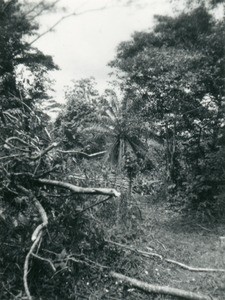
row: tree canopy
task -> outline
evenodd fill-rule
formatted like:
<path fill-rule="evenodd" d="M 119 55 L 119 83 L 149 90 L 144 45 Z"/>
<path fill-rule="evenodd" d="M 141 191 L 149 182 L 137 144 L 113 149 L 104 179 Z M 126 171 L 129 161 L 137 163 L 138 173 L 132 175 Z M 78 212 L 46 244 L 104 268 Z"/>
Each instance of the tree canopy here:
<path fill-rule="evenodd" d="M 215 196 L 221 188 L 221 175 L 224 181 L 224 173 L 221 168 L 212 170 L 212 160 L 215 160 L 215 154 L 220 161 L 223 147 L 221 138 L 224 130 L 224 57 L 224 41 L 220 41 L 224 33 L 223 20 L 216 20 L 210 12 L 203 6 L 199 6 L 195 10 L 181 14 L 176 17 L 156 16 L 157 23 L 153 31 L 135 33 L 130 41 L 121 43 L 118 48 L 116 57 L 110 64 L 114 69 L 126 94 L 132 101 L 133 109 L 147 120 L 154 120 L 161 128 L 161 133 L 165 140 L 167 167 L 170 179 L 179 186 L 188 186 L 189 191 L 192 190 L 193 198 L 198 201 Z M 193 185 L 189 182 L 189 178 L 195 178 Z"/>

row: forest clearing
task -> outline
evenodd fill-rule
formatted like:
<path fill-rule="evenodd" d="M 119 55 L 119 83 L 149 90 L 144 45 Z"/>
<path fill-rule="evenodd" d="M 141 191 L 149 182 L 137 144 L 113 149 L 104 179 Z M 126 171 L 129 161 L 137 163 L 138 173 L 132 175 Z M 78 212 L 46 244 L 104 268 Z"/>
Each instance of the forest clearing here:
<path fill-rule="evenodd" d="M 182 10 L 178 7 L 169 15 L 154 15 L 154 22 L 149 29 L 133 32 L 128 41 L 120 41 L 108 65 L 111 71 L 111 79 L 103 92 L 98 89 L 98 82 L 92 77 L 74 79 L 64 87 L 64 94 L 58 102 L 59 93 L 54 95 L 54 81 L 50 75 L 55 72 L 61 72 L 53 54 L 45 54 L 36 46 L 43 37 L 50 35 L 67 21 L 88 14 L 105 13 L 114 9 L 126 10 L 131 15 L 147 9 L 148 5 L 145 1 L 111 0 L 101 6 L 86 7 L 94 2 L 87 1 L 74 11 L 59 5 L 65 1 L 0 0 L 0 299 L 7 300 L 128 299 L 160 299 L 223 300 L 225 293 L 225 99 L 225 77 L 224 0 L 184 0 Z M 59 18 L 46 29 L 42 29 L 41 20 L 59 14 Z M 85 65 L 80 48 L 80 61 Z M 175 7 L 177 2 L 173 1 L 169 3 Z M 63 42 L 57 46 L 63 50 Z"/>

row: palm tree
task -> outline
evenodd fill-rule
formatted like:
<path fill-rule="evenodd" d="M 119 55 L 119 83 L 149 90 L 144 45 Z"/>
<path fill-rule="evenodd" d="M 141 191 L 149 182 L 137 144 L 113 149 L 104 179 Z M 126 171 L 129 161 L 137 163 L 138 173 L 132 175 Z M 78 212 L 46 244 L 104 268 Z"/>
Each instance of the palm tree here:
<path fill-rule="evenodd" d="M 117 171 L 116 174 L 120 173 L 126 169 L 129 180 L 129 194 L 131 194 L 132 182 L 135 175 L 134 164 L 137 165 L 141 161 L 145 161 L 150 169 L 154 166 L 153 161 L 148 156 L 148 148 L 142 140 L 140 122 L 138 122 L 134 115 L 128 111 L 126 98 L 121 103 L 113 90 L 107 90 L 105 95 L 98 104 L 99 113 L 96 120 L 93 125 L 85 129 L 89 132 L 94 132 L 96 137 L 105 136 L 107 149 L 105 157 L 105 160 L 115 166 Z M 151 138 L 154 136 L 158 141 L 158 136 L 151 131 Z M 132 168 L 133 172 L 129 172 Z M 150 133 L 149 129 L 147 133 Z"/>

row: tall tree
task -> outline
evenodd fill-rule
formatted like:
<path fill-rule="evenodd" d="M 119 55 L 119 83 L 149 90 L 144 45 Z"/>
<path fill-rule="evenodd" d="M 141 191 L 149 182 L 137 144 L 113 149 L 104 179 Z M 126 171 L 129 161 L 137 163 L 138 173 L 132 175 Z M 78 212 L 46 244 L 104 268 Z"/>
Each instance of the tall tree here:
<path fill-rule="evenodd" d="M 161 133 L 165 140 L 167 163 L 170 179 L 178 186 L 186 184 L 193 200 L 197 201 L 213 200 L 213 195 L 217 194 L 221 186 L 220 178 L 222 169 L 218 172 L 214 169 L 213 176 L 218 178 L 210 183 L 210 176 L 212 176 L 212 166 L 209 167 L 209 160 L 215 153 L 219 154 L 222 146 L 220 141 L 224 119 L 223 115 L 224 95 L 224 40 L 220 40 L 224 33 L 224 25 L 223 20 L 216 20 L 213 16 L 203 5 L 187 13 L 183 13 L 176 17 L 156 16 L 157 24 L 152 32 L 135 33 L 130 41 L 121 43 L 118 48 L 116 58 L 110 64 L 115 70 L 123 88 L 133 103 L 133 109 L 143 117 L 146 121 L 153 120 L 161 127 Z"/>

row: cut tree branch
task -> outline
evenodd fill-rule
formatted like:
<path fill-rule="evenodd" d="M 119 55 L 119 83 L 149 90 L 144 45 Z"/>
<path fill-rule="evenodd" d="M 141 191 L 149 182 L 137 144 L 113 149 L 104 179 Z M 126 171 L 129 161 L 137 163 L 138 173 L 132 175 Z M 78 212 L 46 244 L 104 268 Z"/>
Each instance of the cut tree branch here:
<path fill-rule="evenodd" d="M 162 260 L 163 258 L 162 256 L 156 253 L 152 252 L 148 252 L 144 251 L 131 247 L 127 245 L 122 244 L 105 239 L 105 243 L 106 242 L 119 247 L 122 248 L 135 252 L 142 255 L 143 256 L 147 257 L 151 256 L 156 257 Z"/>
<path fill-rule="evenodd" d="M 46 185 L 58 186 L 59 187 L 63 188 L 68 189 L 77 194 L 86 194 L 105 195 L 109 195 L 113 196 L 118 197 L 120 196 L 120 192 L 119 192 L 114 189 L 106 188 L 82 187 L 76 186 L 72 184 L 65 182 L 58 181 L 54 180 L 43 179 L 39 179 L 35 181 L 37 182 Z"/>
<path fill-rule="evenodd" d="M 189 266 L 187 265 L 174 260 L 169 259 L 165 259 L 165 261 L 169 263 L 174 264 L 182 268 L 192 272 L 218 272 L 225 273 L 225 269 L 209 268 L 202 268 Z"/>
<path fill-rule="evenodd" d="M 36 254 L 32 253 L 31 253 L 33 257 L 34 257 L 40 260 L 45 261 L 49 263 L 51 267 L 54 272 L 56 271 L 56 269 L 53 263 L 50 259 L 44 258 Z"/>
<path fill-rule="evenodd" d="M 111 199 L 113 196 L 111 196 L 107 197 L 107 198 L 102 200 L 87 207 L 77 213 L 77 214 L 81 214 L 90 209 L 94 207 L 99 205 L 100 204 L 105 202 Z"/>
<path fill-rule="evenodd" d="M 105 154 L 106 152 L 107 151 L 102 151 L 90 154 L 88 154 L 86 153 L 73 150 L 58 150 L 58 152 L 66 154 L 70 154 L 82 156 L 85 158 L 89 159 L 99 157 Z"/>
<path fill-rule="evenodd" d="M 124 282 L 124 283 L 132 286 L 150 293 L 165 294 L 180 297 L 183 299 L 196 300 L 211 300 L 213 299 L 209 296 L 188 291 L 183 290 L 181 289 L 173 288 L 165 286 L 161 286 L 147 283 L 115 272 L 112 271 L 108 274 L 112 277 L 118 280 L 120 280 Z"/>
<path fill-rule="evenodd" d="M 32 300 L 32 296 L 31 296 L 28 284 L 28 279 L 27 279 L 29 271 L 29 260 L 35 249 L 38 245 L 41 239 L 43 233 L 43 229 L 47 226 L 48 222 L 48 218 L 46 213 L 40 202 L 38 201 L 31 191 L 28 190 L 22 186 L 18 186 L 19 189 L 28 196 L 34 205 L 37 209 L 40 215 L 42 220 L 42 224 L 38 225 L 34 231 L 31 239 L 33 243 L 27 255 L 26 256 L 24 264 L 24 273 L 23 277 L 24 287 L 28 300 Z"/>
<path fill-rule="evenodd" d="M 35 156 L 31 157 L 31 160 L 37 160 L 47 153 L 48 152 L 59 145 L 59 143 L 55 143 L 57 142 L 53 143 L 45 149 Z"/>
<path fill-rule="evenodd" d="M 13 136 L 8 138 L 7 138 L 5 142 L 6 143 L 8 143 L 14 140 L 17 141 L 26 146 L 31 147 L 31 145 L 30 145 L 25 141 L 20 138 L 16 137 L 17 136 Z"/>
<path fill-rule="evenodd" d="M 29 261 L 30 257 L 37 246 L 40 240 L 41 240 L 42 234 L 42 230 L 38 235 L 36 239 L 33 243 L 27 255 L 26 256 L 24 264 L 24 272 L 23 279 L 25 292 L 28 298 L 28 300 L 32 300 L 32 296 L 31 296 L 28 284 L 28 279 L 27 279 L 29 271 Z"/>
<path fill-rule="evenodd" d="M 148 252 L 137 249 L 133 247 L 115 242 L 105 239 L 105 242 L 119 247 L 122 248 L 135 252 L 143 256 L 147 257 L 154 256 L 152 257 L 157 257 L 164 261 L 168 263 L 174 264 L 182 268 L 192 272 L 212 272 L 225 273 L 225 269 L 209 268 L 202 268 L 189 266 L 187 265 L 174 260 L 165 258 L 161 255 L 153 252 Z"/>

